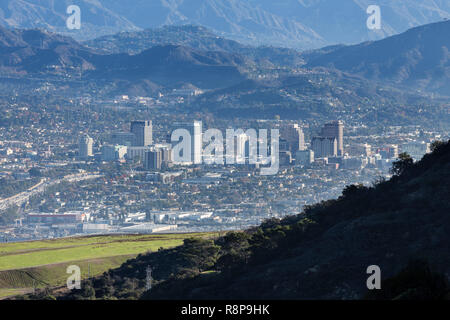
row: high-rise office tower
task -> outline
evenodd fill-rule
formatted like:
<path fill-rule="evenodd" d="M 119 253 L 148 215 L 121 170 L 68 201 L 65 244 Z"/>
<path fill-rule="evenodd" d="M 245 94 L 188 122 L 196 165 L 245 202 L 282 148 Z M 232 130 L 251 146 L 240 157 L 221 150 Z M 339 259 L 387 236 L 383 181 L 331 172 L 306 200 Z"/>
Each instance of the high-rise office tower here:
<path fill-rule="evenodd" d="M 151 151 L 147 151 L 145 154 L 145 168 L 146 170 L 157 169 L 161 169 L 162 165 L 162 151 L 158 149 L 156 149 Z"/>
<path fill-rule="evenodd" d="M 171 145 L 169 144 L 155 144 L 154 147 L 155 150 L 159 150 L 161 153 L 162 168 L 163 167 L 167 167 L 171 164 L 172 160 L 172 152 Z"/>
<path fill-rule="evenodd" d="M 315 158 L 317 158 L 332 157 L 337 155 L 337 141 L 335 137 L 313 137 L 312 141 L 311 142 L 311 148 L 314 153 Z"/>
<path fill-rule="evenodd" d="M 152 121 L 148 120 L 140 120 L 138 121 L 132 121 L 131 123 L 130 132 L 134 134 L 135 136 L 134 146 L 147 146 L 152 144 Z"/>
<path fill-rule="evenodd" d="M 294 153 L 297 151 L 306 149 L 305 145 L 304 134 L 302 128 L 297 124 L 290 124 L 285 127 L 281 129 L 281 139 L 287 141 L 289 148 L 290 151 Z M 281 151 L 281 146 L 280 149 Z"/>
<path fill-rule="evenodd" d="M 322 129 L 321 134 L 322 137 L 335 138 L 336 138 L 337 142 L 337 151 L 338 151 L 337 155 L 342 156 L 344 155 L 343 140 L 343 122 L 339 120 L 340 121 L 333 121 L 329 123 L 326 123 Z"/>
<path fill-rule="evenodd" d="M 79 141 L 79 157 L 82 159 L 86 159 L 93 156 L 93 140 L 90 136 L 86 134 L 87 135 L 82 136 Z"/>
<path fill-rule="evenodd" d="M 248 136 L 244 133 L 243 134 L 239 134 L 234 137 L 234 151 L 235 161 L 233 162 L 240 164 L 244 164 L 246 159 L 246 157 L 248 154 L 248 149 L 249 149 L 247 141 L 248 140 Z"/>
<path fill-rule="evenodd" d="M 192 133 L 193 146 L 192 151 L 193 153 L 192 158 L 194 163 L 199 165 L 202 161 L 202 122 L 200 121 L 194 121 L 194 122 L 192 126 L 193 135 Z"/>
<path fill-rule="evenodd" d="M 294 150 L 297 151 L 302 151 L 306 150 L 305 139 L 304 133 L 301 127 L 297 127 L 298 137 L 298 150 Z"/>

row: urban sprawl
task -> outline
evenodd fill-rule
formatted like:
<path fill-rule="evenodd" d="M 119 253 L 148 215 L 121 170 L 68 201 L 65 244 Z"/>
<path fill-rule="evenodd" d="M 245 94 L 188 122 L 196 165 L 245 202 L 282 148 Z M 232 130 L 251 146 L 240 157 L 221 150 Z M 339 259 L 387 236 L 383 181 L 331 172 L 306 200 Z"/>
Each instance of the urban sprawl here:
<path fill-rule="evenodd" d="M 3 215 L 15 214 L 14 219 L 0 229 L 0 241 L 18 241 L 69 236 L 81 234 L 190 232 L 235 230 L 258 225 L 266 219 L 301 213 L 304 206 L 340 196 L 345 186 L 358 183 L 369 185 L 389 176 L 389 170 L 400 153 L 405 152 L 417 160 L 430 151 L 430 142 L 446 137 L 446 133 L 421 129 L 417 126 L 390 126 L 379 129 L 377 135 L 364 124 L 334 119 L 313 124 L 300 120 L 237 120 L 230 122 L 207 118 L 197 119 L 184 116 L 180 119 L 174 113 L 152 118 L 148 113 L 142 118 L 132 114 L 128 120 L 109 121 L 106 125 L 95 124 L 96 111 L 88 115 L 89 119 L 74 119 L 66 112 L 61 123 L 24 126 L 12 131 L 0 130 L 0 177 L 2 188 L 0 196 L 0 209 Z M 249 163 L 249 137 L 245 131 L 250 128 L 261 129 L 277 129 L 279 133 L 278 149 L 279 169 L 274 175 L 261 175 L 259 163 Z M 205 144 L 203 134 L 212 124 L 224 132 L 228 129 L 242 129 L 233 138 L 232 156 L 234 161 L 221 164 L 203 161 Z M 174 156 L 174 145 L 170 134 L 177 129 L 185 129 L 189 133 L 190 161 L 177 161 L 180 155 Z M 126 95 L 104 103 L 115 106 L 114 112 L 122 112 L 121 106 L 133 104 L 143 105 L 162 104 L 166 96 L 156 99 L 140 97 L 134 102 Z"/>

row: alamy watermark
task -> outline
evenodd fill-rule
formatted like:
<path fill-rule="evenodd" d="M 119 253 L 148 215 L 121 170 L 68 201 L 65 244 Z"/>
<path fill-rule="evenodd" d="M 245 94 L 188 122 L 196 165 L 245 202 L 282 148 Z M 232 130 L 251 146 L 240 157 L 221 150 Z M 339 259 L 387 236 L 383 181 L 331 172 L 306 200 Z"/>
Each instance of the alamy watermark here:
<path fill-rule="evenodd" d="M 377 5 L 369 5 L 366 11 L 366 13 L 370 15 L 367 19 L 366 24 L 368 29 L 371 30 L 377 30 L 381 29 L 381 10 L 379 6 Z"/>
<path fill-rule="evenodd" d="M 79 266 L 75 265 L 71 265 L 67 267 L 66 272 L 66 273 L 71 274 L 67 279 L 66 285 L 69 290 L 77 289 L 81 289 L 81 270 Z"/>
<path fill-rule="evenodd" d="M 247 164 L 260 166 L 260 175 L 274 175 L 278 173 L 279 167 L 279 129 L 270 129 L 270 146 L 268 142 L 268 129 L 248 129 L 245 131 L 242 129 L 226 129 L 225 140 L 221 130 L 211 128 L 202 133 L 201 122 L 196 120 L 191 129 L 180 128 L 173 131 L 171 137 L 171 141 L 173 145 L 172 154 L 174 164 L 216 164 L 221 165 L 228 164 Z"/>
<path fill-rule="evenodd" d="M 81 10 L 79 6 L 75 5 L 71 5 L 67 7 L 66 12 L 66 13 L 70 15 L 67 19 L 66 21 L 66 25 L 69 30 L 72 30 L 77 29 L 77 30 L 81 29 Z"/>
<path fill-rule="evenodd" d="M 377 265 L 371 265 L 366 268 L 366 273 L 371 275 L 367 278 L 366 285 L 369 290 L 381 290 L 381 268 Z M 69 290 L 77 289 L 81 289 L 81 270 L 79 266 L 75 265 L 71 265 L 66 268 L 66 273 L 71 274 L 68 278 L 66 283 Z M 146 274 L 145 285 L 146 290 L 151 290 L 153 282 L 153 271 L 151 267 L 147 266 L 146 270 Z"/>
<path fill-rule="evenodd" d="M 379 266 L 377 265 L 371 265 L 367 267 L 366 273 L 371 275 L 367 278 L 366 284 L 368 289 L 371 290 L 377 289 L 381 289 L 381 270 Z"/>

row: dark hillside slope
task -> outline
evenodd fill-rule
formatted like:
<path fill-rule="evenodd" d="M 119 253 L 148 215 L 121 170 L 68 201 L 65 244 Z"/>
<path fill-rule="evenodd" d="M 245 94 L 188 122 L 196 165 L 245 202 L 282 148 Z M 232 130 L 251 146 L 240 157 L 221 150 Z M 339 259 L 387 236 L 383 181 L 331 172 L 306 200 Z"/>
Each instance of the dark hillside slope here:
<path fill-rule="evenodd" d="M 450 271 L 450 142 L 433 144 L 433 152 L 424 156 L 421 161 L 414 163 L 398 160 L 395 174 L 389 181 L 380 181 L 373 187 L 354 185 L 345 188 L 340 198 L 305 207 L 303 214 L 286 218 L 282 220 L 274 219 L 265 222 L 259 227 L 243 232 L 232 232 L 214 240 L 189 239 L 180 247 L 142 255 L 123 264 L 120 268 L 112 270 L 100 277 L 84 283 L 82 289 L 61 297 L 63 299 L 134 299 L 138 298 L 147 299 L 361 299 L 367 297 L 366 281 L 369 276 L 366 272 L 368 266 L 377 264 L 381 269 L 382 286 L 377 298 L 442 298 L 449 294 L 448 279 Z M 146 269 L 149 265 L 153 271 L 153 288 L 145 293 Z M 405 266 L 419 259 L 426 261 L 433 272 L 429 272 L 426 266 L 419 263 L 419 268 Z M 42 298 L 49 293 L 44 292 L 30 298 Z M 424 290 L 416 290 L 419 285 Z"/>
<path fill-rule="evenodd" d="M 225 298 L 241 299 L 245 298 L 326 299 L 361 299 L 367 292 L 366 281 L 369 275 L 365 273 L 368 266 L 379 265 L 384 280 L 399 273 L 412 260 L 425 259 L 434 270 L 448 276 L 450 272 L 450 199 L 450 142 L 437 147 L 433 154 L 426 155 L 421 161 L 407 168 L 402 174 L 371 188 L 356 186 L 347 187 L 340 198 L 305 208 L 305 214 L 278 221 L 269 221 L 253 232 L 244 243 L 249 242 L 248 249 L 226 250 L 227 246 L 222 245 L 222 255 L 215 267 L 223 271 L 210 279 L 199 277 L 187 280 L 174 280 L 164 283 L 147 294 L 146 298 Z"/>
<path fill-rule="evenodd" d="M 245 61 L 241 56 L 222 52 L 199 51 L 187 47 L 171 45 L 153 47 L 136 55 L 120 54 L 101 56 L 96 56 L 93 60 L 97 69 L 88 75 L 92 77 L 141 80 L 139 79 L 149 79 L 156 83 L 169 85 L 178 82 L 183 83 L 187 82 L 203 88 L 210 88 L 223 87 L 236 84 L 245 79 L 238 68 L 245 65 Z"/>

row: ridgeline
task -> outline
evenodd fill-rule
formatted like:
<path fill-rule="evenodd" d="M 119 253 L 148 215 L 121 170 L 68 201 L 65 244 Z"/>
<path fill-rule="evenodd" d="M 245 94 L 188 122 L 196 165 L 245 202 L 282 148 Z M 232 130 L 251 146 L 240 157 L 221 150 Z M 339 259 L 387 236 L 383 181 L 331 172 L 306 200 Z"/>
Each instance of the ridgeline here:
<path fill-rule="evenodd" d="M 84 281 L 81 289 L 62 295 L 56 295 L 58 299 L 418 299 L 449 299 L 450 250 L 450 142 L 434 142 L 431 152 L 415 163 L 405 154 L 394 164 L 391 179 L 378 181 L 371 187 L 352 185 L 345 188 L 340 198 L 305 207 L 302 214 L 285 218 L 265 221 L 261 226 L 246 231 L 229 233 L 214 240 L 200 239 L 186 239 L 182 246 L 139 256 L 97 278 Z M 369 265 L 378 265 L 381 271 L 381 290 L 367 290 L 366 281 L 370 275 L 366 272 Z M 26 298 L 36 299 L 54 298 L 52 290 L 44 290 Z M 146 270 L 149 265 L 152 269 L 152 288 L 146 292 Z"/>

